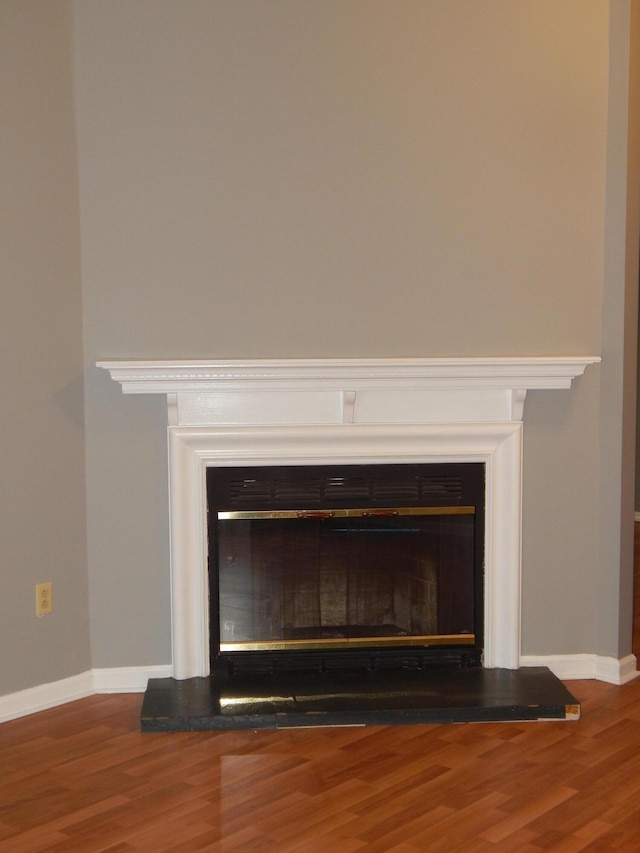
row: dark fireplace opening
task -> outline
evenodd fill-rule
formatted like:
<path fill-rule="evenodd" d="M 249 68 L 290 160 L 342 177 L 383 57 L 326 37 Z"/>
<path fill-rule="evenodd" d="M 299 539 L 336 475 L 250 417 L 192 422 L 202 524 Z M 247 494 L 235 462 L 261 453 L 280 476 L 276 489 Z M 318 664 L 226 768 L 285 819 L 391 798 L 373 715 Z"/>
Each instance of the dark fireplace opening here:
<path fill-rule="evenodd" d="M 480 666 L 482 661 L 485 469 L 483 463 L 430 463 L 426 464 L 215 467 L 207 468 L 211 669 L 218 675 L 299 671 L 418 669 L 435 666 Z"/>

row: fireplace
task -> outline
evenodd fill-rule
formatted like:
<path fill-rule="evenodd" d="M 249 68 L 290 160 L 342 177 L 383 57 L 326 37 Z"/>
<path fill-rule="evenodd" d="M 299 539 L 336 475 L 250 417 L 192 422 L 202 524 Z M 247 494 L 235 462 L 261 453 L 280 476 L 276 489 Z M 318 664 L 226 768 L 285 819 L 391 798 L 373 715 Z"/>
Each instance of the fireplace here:
<path fill-rule="evenodd" d="M 484 537 L 485 466 L 481 463 L 320 465 L 207 468 L 207 492 L 211 663 L 217 675 L 363 668 L 368 670 L 443 665 L 480 665 L 483 651 Z"/>
<path fill-rule="evenodd" d="M 211 669 L 206 481 L 209 469 L 313 466 L 481 464 L 485 475 L 481 634 L 476 620 L 473 631 L 482 638 L 483 669 L 517 670 L 520 665 L 520 567 L 522 436 L 524 404 L 528 389 L 566 389 L 597 357 L 552 357 L 499 358 L 204 361 L 130 361 L 100 362 L 127 394 L 165 394 L 167 399 L 171 536 L 171 628 L 173 677 L 180 680 L 209 676 Z"/>

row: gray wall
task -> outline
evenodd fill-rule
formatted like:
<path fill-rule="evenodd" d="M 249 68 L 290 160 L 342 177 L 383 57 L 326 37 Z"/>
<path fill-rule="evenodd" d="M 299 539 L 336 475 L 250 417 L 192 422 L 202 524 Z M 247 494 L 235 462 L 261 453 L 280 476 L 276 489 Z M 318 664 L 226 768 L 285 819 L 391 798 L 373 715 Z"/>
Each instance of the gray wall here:
<path fill-rule="evenodd" d="M 88 565 L 92 666 L 105 668 L 170 662 L 165 400 L 126 396 L 94 362 L 99 358 L 431 356 L 604 354 L 603 367 L 591 367 L 570 391 L 530 392 L 525 408 L 524 578 L 523 651 L 529 654 L 594 653 L 620 655 L 630 652 L 629 536 L 634 501 L 629 490 L 629 394 L 631 334 L 624 321 L 637 288 L 637 253 L 632 287 L 626 233 L 638 235 L 637 207 L 626 205 L 627 183 L 639 187 L 637 165 L 626 168 L 629 0 L 404 0 L 272 0 L 258 3 L 247 0 L 77 0 L 73 3 L 84 336 Z M 55 219 L 68 227 L 68 264 L 47 309 L 62 336 L 46 367 L 57 374 L 40 393 L 54 410 L 52 387 L 76 388 L 80 323 L 73 163 L 47 180 L 64 183 L 68 208 Z M 59 101 L 55 128 L 72 128 L 67 54 L 69 30 L 66 20 L 43 51 L 57 51 L 63 82 L 46 81 Z M 63 513 L 83 533 L 81 491 L 72 465 L 72 506 Z M 57 415 L 73 438 L 73 462 L 81 476 L 81 404 L 76 424 Z M 86 649 L 86 612 L 80 613 L 64 652 Z M 5 558 L 17 597 L 32 586 L 15 566 L 16 545 Z M 20 688 L 19 664 L 30 670 L 31 656 L 20 653 L 2 692 Z M 64 575 L 79 582 L 82 547 Z M 8 3 L 32 24 L 35 5 Z M 15 80 L 6 84 L 15 97 L 31 90 Z M 46 141 L 41 157 L 63 156 Z M 42 550 L 49 537 L 37 535 L 30 548 Z M 66 3 L 45 5 L 65 19 Z M 48 513 L 61 514 L 60 502 L 47 501 Z M 29 293 L 44 285 L 37 270 Z M 49 680 L 36 668 L 30 683 Z M 37 240 L 23 222 L 21 238 Z M 27 417 L 38 406 L 26 400 Z"/>
<path fill-rule="evenodd" d="M 615 308 L 607 322 L 608 380 L 617 388 L 621 380 L 619 288 L 624 286 L 624 257 L 610 232 L 625 225 L 615 188 L 626 177 L 624 152 L 611 145 L 610 112 L 619 117 L 617 136 L 626 134 L 626 79 L 609 86 L 609 4 L 603 0 L 500 0 L 441 2 L 212 2 L 103 3 L 86 0 L 76 5 L 77 62 L 86 357 L 89 365 L 98 358 L 408 356 L 600 353 L 606 287 L 614 286 Z M 595 367 L 570 391 L 531 394 L 526 406 L 523 648 L 526 653 L 618 652 L 619 499 L 604 515 L 598 492 L 620 490 L 621 400 L 613 393 L 610 433 L 602 447 L 601 404 L 606 392 Z M 163 663 L 169 658 L 164 402 L 121 397 L 105 373 L 89 369 L 87 390 L 89 544 L 94 664 Z M 599 464 L 603 452 L 617 457 L 614 479 Z M 114 611 L 123 614 L 119 633 L 110 629 Z M 603 601 L 602 574 L 612 585 Z M 627 4 L 616 2 L 616 14 L 623 19 Z"/>
<path fill-rule="evenodd" d="M 0 191 L 3 213 L 0 234 L 0 277 L 2 292 L 0 351 L 2 400 L 0 518 L 0 694 L 74 675 L 90 667 L 85 516 L 82 377 L 83 373 L 77 166 L 72 77 L 71 4 L 17 1 L 0 3 L 0 113 L 2 117 L 2 156 L 0 160 Z M 35 583 L 53 581 L 54 613 L 45 617 L 35 617 Z"/>
<path fill-rule="evenodd" d="M 604 470 L 600 491 L 600 541 L 598 646 L 606 654 L 630 645 L 632 628 L 633 568 L 633 524 L 636 385 L 639 239 L 640 235 L 640 99 L 640 3 L 617 2 L 612 4 L 610 21 L 609 135 L 607 152 L 608 176 L 605 212 L 605 255 L 602 324 L 602 348 L 603 360 L 600 426 L 600 457 Z M 617 622 L 617 637 L 609 628 Z M 612 579 L 612 566 L 621 567 Z M 626 159 L 626 170 L 619 167 Z"/>
<path fill-rule="evenodd" d="M 76 5 L 76 21 L 84 291 L 88 356 L 357 356 L 581 353 L 599 349 L 604 251 L 603 221 L 607 176 L 608 4 L 602 0 L 483 0 L 430 1 L 352 0 L 253 2 L 109 2 L 83 0 Z"/>

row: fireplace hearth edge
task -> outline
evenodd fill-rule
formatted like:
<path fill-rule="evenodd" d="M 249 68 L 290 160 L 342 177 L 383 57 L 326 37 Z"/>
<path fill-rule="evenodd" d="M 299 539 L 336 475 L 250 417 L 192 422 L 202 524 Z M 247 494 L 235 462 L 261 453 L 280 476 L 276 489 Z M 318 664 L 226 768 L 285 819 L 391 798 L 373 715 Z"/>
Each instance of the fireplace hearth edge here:
<path fill-rule="evenodd" d="M 170 678 L 149 680 L 141 711 L 141 731 L 146 733 L 250 729 L 276 729 L 325 726 L 366 726 L 476 722 L 575 720 L 580 719 L 580 705 L 562 682 L 545 667 L 525 667 L 517 670 L 472 668 L 424 670 L 420 672 L 392 671 L 383 674 L 334 672 L 318 675 L 291 674 L 245 679 L 241 676 L 221 682 L 208 677 L 179 680 Z"/>

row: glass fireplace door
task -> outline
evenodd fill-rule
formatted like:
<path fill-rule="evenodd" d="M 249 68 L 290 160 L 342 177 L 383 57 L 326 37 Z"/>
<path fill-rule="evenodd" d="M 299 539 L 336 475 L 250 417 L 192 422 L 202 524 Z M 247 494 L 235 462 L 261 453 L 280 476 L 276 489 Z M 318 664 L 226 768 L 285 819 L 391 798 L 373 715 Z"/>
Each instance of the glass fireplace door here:
<path fill-rule="evenodd" d="M 476 628 L 474 624 L 476 515 L 472 505 L 381 509 L 290 510 L 218 512 L 215 527 L 218 586 L 220 652 L 301 649 L 330 647 L 474 644 Z"/>

